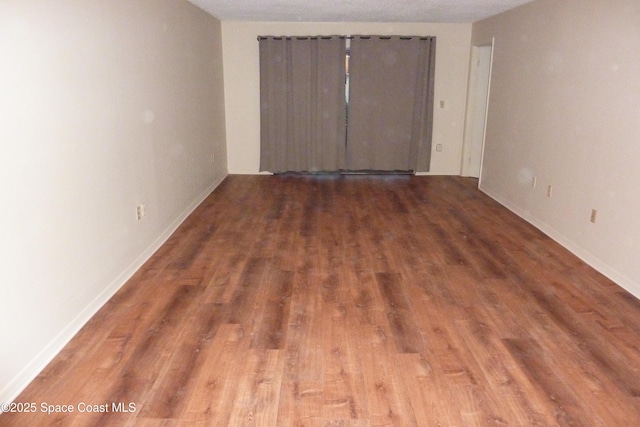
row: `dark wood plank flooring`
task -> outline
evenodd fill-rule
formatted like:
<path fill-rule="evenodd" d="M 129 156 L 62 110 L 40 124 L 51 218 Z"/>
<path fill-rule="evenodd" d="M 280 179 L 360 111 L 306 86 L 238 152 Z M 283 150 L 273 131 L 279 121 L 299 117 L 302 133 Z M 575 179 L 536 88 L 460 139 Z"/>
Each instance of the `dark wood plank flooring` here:
<path fill-rule="evenodd" d="M 36 414 L 0 414 L 0 426 L 97 425 L 332 426 L 586 425 L 640 426 L 640 302 L 529 225 L 478 191 L 476 180 L 456 177 L 288 176 L 229 176 L 128 283 L 112 298 L 22 394 L 15 402 L 36 402 Z M 74 413 L 42 414 L 41 404 L 74 406 Z M 87 404 L 93 405 L 109 412 L 80 412 Z"/>

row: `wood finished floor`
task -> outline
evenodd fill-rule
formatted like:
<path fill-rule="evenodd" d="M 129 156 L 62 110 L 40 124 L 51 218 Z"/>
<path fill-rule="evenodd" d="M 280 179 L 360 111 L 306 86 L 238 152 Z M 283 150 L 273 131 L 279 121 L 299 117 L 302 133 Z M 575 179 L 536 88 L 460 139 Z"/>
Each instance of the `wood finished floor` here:
<path fill-rule="evenodd" d="M 456 177 L 343 177 L 229 176 L 127 284 L 108 302 L 16 401 L 76 405 L 74 414 L 0 414 L 1 426 L 43 426 L 47 425 L 216 426 L 424 426 L 509 425 L 640 426 L 640 302 L 477 190 L 475 180 Z M 77 413 L 80 402 L 92 404 L 135 403 L 134 413 Z"/>

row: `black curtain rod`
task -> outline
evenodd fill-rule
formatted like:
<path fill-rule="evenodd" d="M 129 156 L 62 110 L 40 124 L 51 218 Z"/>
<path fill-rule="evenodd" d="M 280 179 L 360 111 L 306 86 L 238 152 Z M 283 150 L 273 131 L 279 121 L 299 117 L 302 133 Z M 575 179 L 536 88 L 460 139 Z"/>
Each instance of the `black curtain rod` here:
<path fill-rule="evenodd" d="M 305 40 L 309 39 L 314 40 L 320 39 L 327 40 L 337 37 L 341 39 L 349 39 L 351 40 L 355 38 L 365 39 L 378 38 L 382 40 L 389 40 L 393 37 L 398 37 L 402 40 L 410 40 L 416 38 L 423 40 L 428 40 L 434 37 L 432 36 L 361 36 L 358 35 L 354 36 L 258 36 L 257 39 L 258 41 L 267 39 L 272 38 L 276 40 L 280 40 L 284 39 L 288 40 L 295 39 L 301 40 Z"/>

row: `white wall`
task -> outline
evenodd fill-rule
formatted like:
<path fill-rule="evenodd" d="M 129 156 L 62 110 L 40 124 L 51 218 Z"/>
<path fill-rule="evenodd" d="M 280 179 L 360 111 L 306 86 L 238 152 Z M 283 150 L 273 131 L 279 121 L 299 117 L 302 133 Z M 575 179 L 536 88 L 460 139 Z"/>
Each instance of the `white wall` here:
<path fill-rule="evenodd" d="M 471 33 L 471 24 L 323 23 L 276 23 L 223 21 L 222 28 L 225 88 L 227 143 L 229 172 L 237 174 L 255 174 L 259 171 L 260 129 L 259 57 L 257 35 L 341 35 L 364 34 L 397 35 L 429 35 L 437 37 L 434 124 L 431 174 L 459 174 L 461 158 Z M 435 152 L 436 144 L 442 144 L 443 151 Z M 439 100 L 445 100 L 445 108 L 439 108 Z"/>
<path fill-rule="evenodd" d="M 549 0 L 539 0 L 473 25 L 473 45 L 488 43 L 495 36 L 494 61 L 481 188 L 537 226 L 612 279 L 640 297 L 640 73 L 640 3 L 636 0 L 586 0 L 578 2 Z M 589 223 L 592 208 L 598 211 L 596 224 Z M 553 186 L 552 197 L 546 197 L 547 185 Z M 530 187 L 533 176 L 537 177 L 537 188 Z"/>
<path fill-rule="evenodd" d="M 220 23 L 191 4 L 178 0 L 136 0 L 57 1 L 9 0 L 0 4 L 0 181 L 2 185 L 0 201 L 0 260 L 0 402 L 9 402 L 169 235 L 180 222 L 227 174 L 220 27 Z M 135 206 L 146 204 L 146 216 L 139 223 L 135 217 Z M 215 150 L 215 166 L 209 161 Z"/>

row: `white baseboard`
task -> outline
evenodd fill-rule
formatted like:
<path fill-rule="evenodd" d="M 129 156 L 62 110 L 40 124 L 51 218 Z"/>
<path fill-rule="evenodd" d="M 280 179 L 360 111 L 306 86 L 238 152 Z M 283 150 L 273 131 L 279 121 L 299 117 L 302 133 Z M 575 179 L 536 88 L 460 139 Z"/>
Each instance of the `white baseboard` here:
<path fill-rule="evenodd" d="M 457 173 L 452 173 L 434 172 L 415 172 L 415 176 L 459 176 L 459 174 Z"/>
<path fill-rule="evenodd" d="M 511 204 L 498 195 L 480 185 L 479 189 L 493 199 L 538 229 L 568 250 L 590 266 L 629 292 L 640 300 L 640 285 L 627 276 L 621 273 L 586 249 L 577 244 L 557 230 L 547 224 L 540 221 L 530 214 Z"/>
<path fill-rule="evenodd" d="M 0 402 L 13 402 L 19 395 L 73 338 L 80 330 L 140 268 L 168 239 L 184 221 L 212 192 L 224 179 L 227 175 L 223 175 L 218 178 L 185 209 L 154 241 L 149 247 L 145 250 L 92 301 L 47 345 L 4 387 L 0 391 Z"/>

